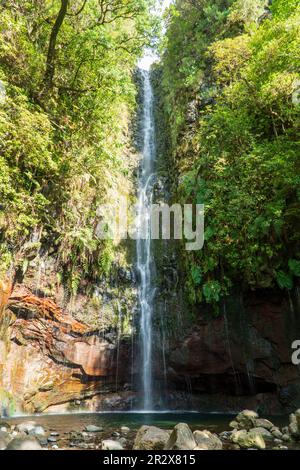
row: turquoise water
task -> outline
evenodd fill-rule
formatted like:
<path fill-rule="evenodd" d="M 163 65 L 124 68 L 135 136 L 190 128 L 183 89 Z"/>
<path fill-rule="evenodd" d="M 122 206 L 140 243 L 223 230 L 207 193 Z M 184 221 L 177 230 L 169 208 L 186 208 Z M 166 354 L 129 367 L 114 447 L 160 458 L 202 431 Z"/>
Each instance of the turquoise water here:
<path fill-rule="evenodd" d="M 152 425 L 167 429 L 171 429 L 180 422 L 185 422 L 193 429 L 207 429 L 216 432 L 221 432 L 229 429 L 229 424 L 235 415 L 191 412 L 172 413 L 168 412 L 158 413 L 149 413 L 139 412 L 121 413 L 117 412 L 113 413 L 102 413 L 82 413 L 47 415 L 21 416 L 4 420 L 14 424 L 33 420 L 37 423 L 47 428 L 56 430 L 62 433 L 84 429 L 86 425 L 91 424 L 103 427 L 106 431 L 115 430 L 123 426 L 127 426 L 134 430 L 138 429 L 141 425 Z M 287 423 L 287 418 L 280 417 L 272 418 L 272 422 L 277 425 L 281 426 Z"/>

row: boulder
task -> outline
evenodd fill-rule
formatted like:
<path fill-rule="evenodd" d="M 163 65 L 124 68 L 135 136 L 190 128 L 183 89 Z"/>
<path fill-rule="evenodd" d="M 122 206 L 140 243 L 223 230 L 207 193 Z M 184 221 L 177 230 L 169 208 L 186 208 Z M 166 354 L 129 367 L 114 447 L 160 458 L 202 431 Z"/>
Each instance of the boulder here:
<path fill-rule="evenodd" d="M 7 431 L 0 431 L 0 450 L 5 450 L 8 444 L 11 440 L 11 438 Z"/>
<path fill-rule="evenodd" d="M 19 450 L 24 451 L 24 450 L 28 451 L 37 450 L 41 450 L 42 448 L 41 446 L 35 437 L 29 437 L 25 436 L 27 437 L 19 437 L 12 440 L 7 446 L 6 450 Z"/>
<path fill-rule="evenodd" d="M 271 432 L 273 436 L 275 439 L 279 439 L 281 440 L 283 436 L 283 435 L 279 428 L 275 427 L 274 426 L 271 430 Z"/>
<path fill-rule="evenodd" d="M 41 426 L 37 426 L 27 432 L 29 433 L 27 434 L 34 436 L 41 437 L 45 436 L 45 431 L 43 427 Z"/>
<path fill-rule="evenodd" d="M 255 427 L 258 428 L 263 428 L 269 430 L 267 431 L 271 431 L 274 427 L 273 423 L 266 419 L 260 419 L 260 418 L 255 420 Z"/>
<path fill-rule="evenodd" d="M 213 434 L 209 431 L 205 430 L 206 431 L 200 431 L 196 430 L 193 434 L 197 446 L 195 450 L 222 450 L 223 445 L 222 444 L 221 440 L 219 439 L 217 435 Z"/>
<path fill-rule="evenodd" d="M 170 436 L 170 432 L 153 426 L 142 426 L 139 430 L 135 439 L 133 450 L 163 450 L 168 442 Z"/>
<path fill-rule="evenodd" d="M 197 445 L 194 437 L 192 432 L 189 427 L 186 423 L 178 423 L 174 428 L 165 446 L 164 450 L 194 450 Z"/>
<path fill-rule="evenodd" d="M 239 428 L 239 424 L 238 422 L 234 420 L 235 421 L 231 421 L 229 425 L 230 428 L 233 429 L 237 429 Z"/>
<path fill-rule="evenodd" d="M 24 422 L 17 425 L 17 429 L 20 433 L 24 433 L 28 434 L 35 429 L 36 425 L 37 424 L 33 421 L 27 421 L 29 422 Z"/>
<path fill-rule="evenodd" d="M 251 430 L 251 432 L 256 433 L 261 435 L 265 441 L 272 441 L 274 438 L 270 431 L 262 427 L 256 427 Z"/>
<path fill-rule="evenodd" d="M 256 423 L 255 424 L 256 421 L 259 417 L 257 413 L 253 411 L 249 410 L 245 410 L 238 414 L 238 415 L 235 420 L 236 421 L 238 422 L 239 428 L 240 429 L 244 429 L 248 430 L 255 427 Z"/>
<path fill-rule="evenodd" d="M 244 449 L 251 448 L 259 449 L 261 450 L 266 448 L 266 445 L 264 439 L 261 434 L 262 433 L 256 432 L 243 430 L 239 430 L 239 431 L 234 432 L 231 437 L 231 439 L 234 444 L 238 444 L 241 448 L 246 448 Z"/>
<path fill-rule="evenodd" d="M 294 438 L 292 439 L 299 440 L 300 438 L 300 429 L 299 422 L 298 422 L 300 417 L 299 414 L 299 409 L 298 411 L 298 417 L 295 412 L 295 414 L 291 414 L 289 418 L 290 423 L 289 426 L 289 434 Z"/>
<path fill-rule="evenodd" d="M 103 441 L 101 446 L 102 450 L 106 450 L 113 451 L 123 450 L 123 449 L 122 445 L 118 442 L 113 440 L 105 440 Z"/>

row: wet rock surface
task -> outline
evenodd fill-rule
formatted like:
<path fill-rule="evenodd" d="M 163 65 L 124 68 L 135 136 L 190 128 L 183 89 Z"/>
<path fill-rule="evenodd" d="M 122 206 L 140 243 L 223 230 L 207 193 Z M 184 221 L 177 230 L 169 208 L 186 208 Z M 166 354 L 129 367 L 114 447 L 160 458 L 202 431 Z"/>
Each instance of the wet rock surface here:
<path fill-rule="evenodd" d="M 116 384 L 116 375 L 121 389 L 128 379 L 131 361 L 130 350 L 127 340 L 117 345 L 114 341 L 100 335 L 87 325 L 78 321 L 58 307 L 51 299 L 38 297 L 25 288 L 17 288 L 9 295 L 2 292 L 1 301 L 7 303 L 5 312 L 2 310 L 0 344 L 0 389 L 7 392 L 7 400 L 2 400 L 2 413 L 9 413 L 12 407 L 28 412 L 42 412 L 56 405 L 77 406 L 80 410 L 81 400 L 93 400 L 92 407 L 101 409 L 128 408 L 126 398 L 118 401 L 116 395 L 113 402 L 104 403 L 111 391 L 115 392 Z M 124 365 L 118 369 L 118 360 Z"/>

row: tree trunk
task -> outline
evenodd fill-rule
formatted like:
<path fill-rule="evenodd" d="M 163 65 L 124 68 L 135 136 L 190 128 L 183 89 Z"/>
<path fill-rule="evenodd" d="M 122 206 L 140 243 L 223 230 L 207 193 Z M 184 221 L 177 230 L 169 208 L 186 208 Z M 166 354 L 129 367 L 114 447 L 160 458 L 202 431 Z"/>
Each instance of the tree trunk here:
<path fill-rule="evenodd" d="M 52 29 L 49 42 L 47 57 L 45 74 L 44 77 L 44 90 L 51 90 L 53 86 L 53 80 L 55 72 L 55 66 L 56 46 L 57 38 L 62 25 L 65 18 L 68 10 L 69 0 L 61 0 L 61 5 L 60 10 L 57 17 Z"/>

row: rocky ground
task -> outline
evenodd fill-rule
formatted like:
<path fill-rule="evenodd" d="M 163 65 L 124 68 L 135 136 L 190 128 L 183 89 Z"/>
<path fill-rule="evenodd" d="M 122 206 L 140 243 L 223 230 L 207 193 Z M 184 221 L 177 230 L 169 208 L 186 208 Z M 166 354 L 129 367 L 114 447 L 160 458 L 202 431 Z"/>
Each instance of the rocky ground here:
<path fill-rule="evenodd" d="M 230 430 L 215 434 L 207 430 L 197 430 L 193 432 L 187 424 L 179 423 L 173 429 L 167 430 L 152 426 L 143 426 L 137 431 L 124 426 L 112 432 L 94 425 L 88 425 L 83 429 L 73 430 L 62 434 L 52 429 L 47 429 L 31 420 L 17 424 L 13 424 L 4 421 L 0 422 L 0 450 L 111 450 L 218 450 L 238 450 L 242 449 L 261 450 L 269 449 L 278 450 L 296 449 L 300 444 L 300 409 L 289 416 L 289 424 L 281 429 L 268 420 L 259 417 L 256 412 L 249 410 L 241 411 L 229 425 Z"/>

